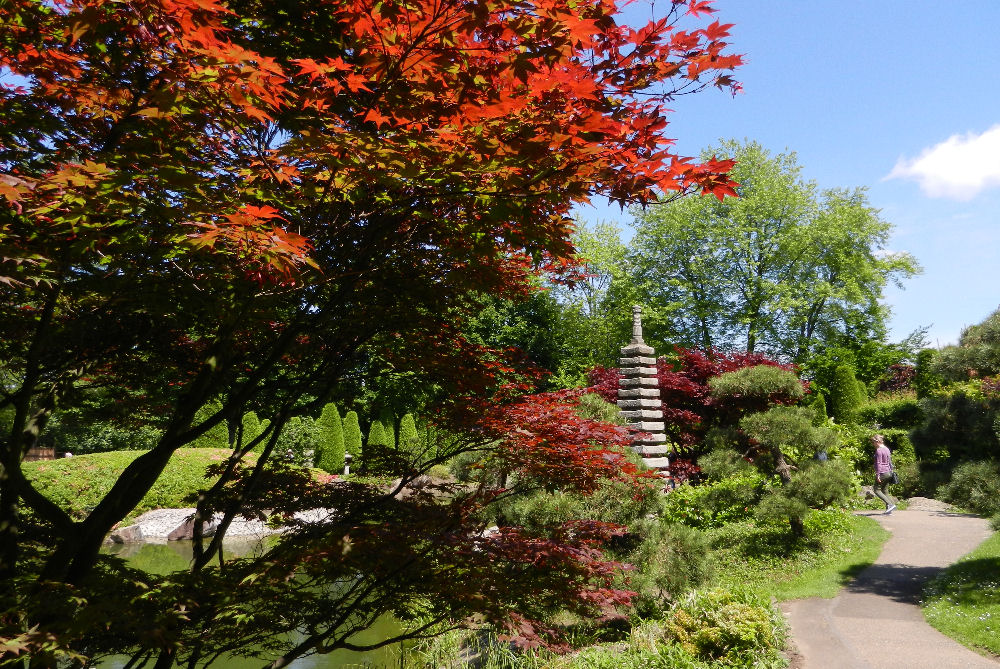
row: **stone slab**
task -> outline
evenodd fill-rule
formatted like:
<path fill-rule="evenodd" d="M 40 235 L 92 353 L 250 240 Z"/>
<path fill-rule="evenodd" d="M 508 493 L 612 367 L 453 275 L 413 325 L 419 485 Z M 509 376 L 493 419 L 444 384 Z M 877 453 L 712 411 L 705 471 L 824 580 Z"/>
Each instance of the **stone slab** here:
<path fill-rule="evenodd" d="M 652 433 L 645 433 L 649 436 L 642 438 L 633 439 L 633 445 L 656 445 L 665 444 L 667 440 L 665 433 Z"/>
<path fill-rule="evenodd" d="M 644 457 L 668 456 L 672 447 L 663 444 L 653 445 L 636 445 L 633 450 Z"/>
<path fill-rule="evenodd" d="M 641 398 L 637 399 L 619 399 L 616 403 L 619 408 L 624 411 L 641 410 L 659 410 L 662 406 L 662 400 L 650 398 Z"/>
<path fill-rule="evenodd" d="M 619 387 L 622 389 L 626 389 L 638 387 L 650 387 L 658 390 L 658 383 L 656 377 L 638 377 L 636 378 L 623 378 L 619 380 Z"/>
<path fill-rule="evenodd" d="M 618 397 L 621 399 L 646 398 L 654 398 L 658 399 L 660 395 L 658 388 L 630 388 L 626 389 L 618 389 Z"/>
<path fill-rule="evenodd" d="M 655 352 L 653 347 L 643 344 L 631 344 L 628 346 L 620 348 L 620 353 L 622 357 L 630 357 L 653 356 Z"/>
<path fill-rule="evenodd" d="M 632 421 L 645 419 L 662 420 L 663 416 L 662 411 L 652 410 L 633 410 L 629 411 L 621 411 L 622 414 L 627 420 Z"/>
<path fill-rule="evenodd" d="M 643 464 L 648 467 L 654 469 L 668 469 L 670 463 L 668 457 L 654 457 L 650 458 L 643 458 Z"/>
<path fill-rule="evenodd" d="M 637 357 L 626 357 L 620 358 L 618 362 L 620 367 L 652 366 L 655 366 L 657 361 L 655 357 L 639 356 Z"/>
<path fill-rule="evenodd" d="M 657 376 L 657 370 L 655 366 L 640 366 L 638 367 L 624 367 L 619 370 L 623 378 L 628 378 Z"/>
<path fill-rule="evenodd" d="M 664 429 L 664 423 L 661 421 L 639 421 L 637 422 L 631 422 L 627 424 L 627 427 L 637 430 L 640 430 L 646 432 L 662 432 Z"/>

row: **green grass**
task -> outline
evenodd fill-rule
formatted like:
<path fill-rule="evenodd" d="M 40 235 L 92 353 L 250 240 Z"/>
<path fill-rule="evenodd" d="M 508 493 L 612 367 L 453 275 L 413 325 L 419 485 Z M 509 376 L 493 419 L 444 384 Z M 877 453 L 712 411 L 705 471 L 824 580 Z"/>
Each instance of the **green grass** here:
<path fill-rule="evenodd" d="M 1000 656 L 1000 534 L 995 534 L 974 551 L 947 569 L 929 584 L 925 591 L 924 614 L 928 622 L 941 632 L 968 647 Z"/>
<path fill-rule="evenodd" d="M 812 513 L 807 520 L 807 536 L 796 541 L 791 538 L 785 527 L 755 525 L 752 521 L 730 524 L 712 532 L 712 541 L 718 563 L 725 566 L 719 573 L 717 586 L 735 589 L 744 589 L 781 600 L 815 597 L 831 598 L 859 572 L 876 560 L 889 533 L 873 519 L 835 510 Z"/>
<path fill-rule="evenodd" d="M 39 491 L 78 520 L 84 518 L 110 490 L 122 472 L 143 451 L 114 451 L 46 461 L 24 463 L 25 475 Z M 194 502 L 188 497 L 211 484 L 205 477 L 205 469 L 210 464 L 223 461 L 231 454 L 227 449 L 189 448 L 176 451 L 162 474 L 149 492 L 123 523 L 127 524 L 132 519 L 151 509 L 162 508 L 182 508 L 192 506 Z"/>

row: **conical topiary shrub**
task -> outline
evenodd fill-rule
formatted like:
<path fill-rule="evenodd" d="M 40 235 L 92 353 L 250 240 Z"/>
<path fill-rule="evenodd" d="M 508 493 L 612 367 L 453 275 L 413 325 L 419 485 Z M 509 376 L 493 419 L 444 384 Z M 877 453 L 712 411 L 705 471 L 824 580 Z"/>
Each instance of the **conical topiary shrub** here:
<path fill-rule="evenodd" d="M 343 423 L 343 428 L 345 452 L 350 454 L 353 459 L 353 468 L 360 468 L 362 456 L 362 433 L 360 428 L 358 414 L 354 411 L 350 411 L 344 416 Z"/>
<path fill-rule="evenodd" d="M 380 420 L 373 420 L 370 426 L 368 435 L 363 450 L 363 468 L 366 473 L 374 475 L 381 475 L 388 474 L 390 468 L 389 464 L 395 455 L 393 451 L 395 446 L 394 441 L 386 432 Z"/>
<path fill-rule="evenodd" d="M 396 426 L 396 419 L 394 414 L 391 409 L 387 407 L 383 407 L 380 411 L 378 421 L 381 425 L 389 446 L 396 446 L 397 441 Z"/>
<path fill-rule="evenodd" d="M 188 446 L 196 448 L 218 448 L 225 449 L 230 447 L 228 422 L 223 420 L 192 441 Z M 198 409 L 192 421 L 192 426 L 194 427 L 211 418 L 224 408 L 222 404 L 218 399 L 212 399 Z"/>
<path fill-rule="evenodd" d="M 811 406 L 815 414 L 813 424 L 818 427 L 823 425 L 827 422 L 828 416 L 826 403 L 824 395 L 822 393 L 818 393 Z"/>
<path fill-rule="evenodd" d="M 830 391 L 830 410 L 835 421 L 839 424 L 845 424 L 853 422 L 855 412 L 859 409 L 864 402 L 864 398 L 860 391 L 853 367 L 849 365 L 840 365 L 835 369 Z"/>
<path fill-rule="evenodd" d="M 398 448 L 411 462 L 416 460 L 421 453 L 421 445 L 414 417 L 411 413 L 407 413 L 400 420 Z"/>
<path fill-rule="evenodd" d="M 241 447 L 245 448 L 264 432 L 264 427 L 255 412 L 251 411 L 243 415 L 241 421 L 242 426 Z M 255 450 L 260 449 L 260 444 L 256 444 Z"/>
<path fill-rule="evenodd" d="M 316 458 L 316 466 L 329 473 L 339 474 L 343 472 L 344 466 L 345 442 L 342 420 L 335 404 L 329 402 L 324 408 L 317 422 L 318 432 L 318 452 Z"/>

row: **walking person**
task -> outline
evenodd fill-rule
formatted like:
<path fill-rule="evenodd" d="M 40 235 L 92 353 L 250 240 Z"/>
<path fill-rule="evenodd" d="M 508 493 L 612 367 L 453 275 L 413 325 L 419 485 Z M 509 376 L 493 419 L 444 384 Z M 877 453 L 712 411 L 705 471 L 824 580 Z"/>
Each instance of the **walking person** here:
<path fill-rule="evenodd" d="M 874 494 L 886 504 L 885 515 L 891 514 L 896 508 L 886 492 L 886 488 L 893 478 L 893 469 L 890 449 L 886 446 L 882 435 L 877 434 L 872 437 L 872 443 L 876 447 L 874 460 L 875 464 L 875 479 Z"/>

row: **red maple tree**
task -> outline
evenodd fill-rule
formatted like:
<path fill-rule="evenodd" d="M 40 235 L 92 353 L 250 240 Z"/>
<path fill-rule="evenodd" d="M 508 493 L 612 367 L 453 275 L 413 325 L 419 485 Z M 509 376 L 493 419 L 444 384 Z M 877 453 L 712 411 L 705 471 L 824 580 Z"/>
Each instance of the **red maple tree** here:
<path fill-rule="evenodd" d="M 284 484 L 269 462 L 281 426 L 336 393 L 339 381 L 378 357 L 436 389 L 442 401 L 442 420 L 467 432 L 460 448 L 490 451 L 529 480 L 586 488 L 595 475 L 621 470 L 620 462 L 591 444 L 614 435 L 567 427 L 569 415 L 544 398 L 486 409 L 472 397 L 503 404 L 525 391 L 503 353 L 478 350 L 461 339 L 458 326 L 474 292 L 525 295 L 539 273 L 573 273 L 570 208 L 596 194 L 631 203 L 697 190 L 720 197 L 734 193 L 724 161 L 697 162 L 675 154 L 664 135 L 670 99 L 706 86 L 735 87 L 729 73 L 741 60 L 725 50 L 729 26 L 709 21 L 710 3 L 674 0 L 645 27 L 625 26 L 613 0 L 463 1 L 251 0 L 11 0 L 0 12 L 0 290 L 0 408 L 12 417 L 0 447 L 0 578 L 10 584 L 1 623 L 10 648 L 34 653 L 36 665 L 55 664 L 60 653 L 98 654 L 111 649 L 159 653 L 160 667 L 180 656 L 275 639 L 285 623 L 309 630 L 304 643 L 280 646 L 283 660 L 350 645 L 348 631 L 401 602 L 433 602 L 434 622 L 478 614 L 530 630 L 551 600 L 517 610 L 535 580 L 552 577 L 580 610 L 619 601 L 593 542 L 609 529 L 567 530 L 543 545 L 512 528 L 487 541 L 476 532 L 494 490 L 446 504 L 407 502 L 372 486 L 348 486 L 334 503 L 345 515 L 325 530 L 301 529 L 260 560 L 209 568 L 217 542 L 198 552 L 190 574 L 113 589 L 100 577 L 123 575 L 98 554 L 102 539 L 143 498 L 178 447 L 251 408 L 272 422 L 255 444 L 239 444 L 202 506 L 228 499 L 227 514 L 250 512 Z M 69 407 L 97 389 L 126 391 L 161 434 L 156 446 L 136 459 L 87 518 L 77 521 L 32 486 L 20 463 L 58 407 Z M 321 544 L 345 526 L 352 545 L 378 582 L 357 599 L 330 596 L 331 585 L 358 566 Z M 466 597 L 448 585 L 465 565 L 497 588 L 489 598 Z M 281 594 L 292 572 L 318 589 L 291 588 L 314 605 L 326 624 Z M 259 607 L 259 624 L 240 627 L 228 595 Z M 128 620 L 97 604 L 95 592 L 142 611 Z M 413 548 L 396 571 L 375 557 L 390 546 Z M 258 467 L 244 473 L 238 459 L 253 445 L 263 449 Z M 288 512 L 324 503 L 322 495 L 306 494 L 285 505 Z M 512 562 L 546 568 L 500 579 Z M 222 409 L 196 420 L 200 408 L 216 398 Z M 441 578 L 420 578 L 445 564 Z"/>

